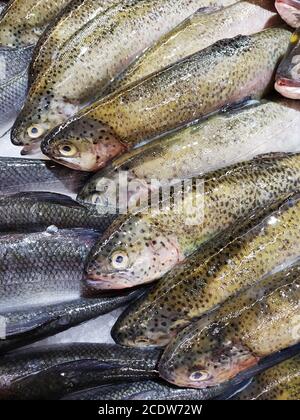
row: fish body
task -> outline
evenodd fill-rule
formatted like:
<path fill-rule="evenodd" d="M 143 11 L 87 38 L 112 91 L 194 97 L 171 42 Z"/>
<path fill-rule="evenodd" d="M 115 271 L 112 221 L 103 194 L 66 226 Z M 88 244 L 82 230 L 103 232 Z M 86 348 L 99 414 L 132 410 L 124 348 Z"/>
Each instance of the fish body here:
<path fill-rule="evenodd" d="M 233 102 L 239 102 L 248 97 L 259 98 L 267 92 L 272 82 L 275 68 L 285 52 L 290 38 L 290 32 L 284 29 L 271 28 L 257 34 L 218 41 L 213 45 L 182 60 L 138 82 L 97 101 L 68 122 L 48 135 L 42 142 L 42 152 L 52 159 L 70 167 L 90 171 L 97 170 L 107 165 L 110 160 L 124 152 L 143 140 L 149 139 L 213 112 Z M 18 137 L 18 126 L 13 137 Z"/>
<path fill-rule="evenodd" d="M 152 47 L 151 47 L 143 54 L 131 65 L 121 75 L 109 88 L 110 91 L 124 87 L 166 67 L 175 62 L 208 47 L 221 39 L 227 38 L 231 38 L 238 35 L 249 35 L 262 30 L 269 26 L 273 25 L 279 21 L 273 1 L 265 0 L 253 2 L 242 1 L 222 9 L 207 9 L 207 14 L 201 10 L 190 17 L 176 28 L 164 36 Z"/>
<path fill-rule="evenodd" d="M 60 50 L 68 40 L 78 32 L 83 26 L 94 18 L 100 13 L 104 11 L 111 6 L 119 2 L 119 0 L 76 0 L 69 3 L 67 7 L 53 20 L 37 43 L 35 50 L 34 57 L 31 63 L 30 70 L 30 83 L 32 83 L 39 74 L 44 72 L 53 61 L 56 60 L 59 54 Z"/>
<path fill-rule="evenodd" d="M 300 99 L 300 28 L 291 36 L 290 41 L 290 45 L 286 54 L 278 68 L 276 76 L 275 88 L 279 93 L 288 98 L 295 99 Z"/>
<path fill-rule="evenodd" d="M 85 390 L 66 396 L 63 400 L 91 400 L 98 401 L 111 400 L 109 401 L 118 400 L 136 400 L 145 401 L 149 400 L 156 401 L 165 400 L 163 401 L 182 400 L 180 401 L 189 400 L 203 400 L 210 399 L 216 395 L 213 391 L 186 389 L 174 387 L 159 381 L 148 380 L 146 381 L 139 381 L 131 383 L 123 383 L 92 388 Z"/>
<path fill-rule="evenodd" d="M 0 196 L 0 228 L 1 232 L 15 232 L 42 231 L 53 225 L 59 228 L 67 229 L 74 228 L 81 228 L 94 229 L 100 232 L 105 230 L 110 224 L 114 218 L 113 214 L 109 217 L 100 215 L 96 211 L 90 210 L 64 195 L 58 194 L 39 192 L 33 193 L 24 193 Z"/>
<path fill-rule="evenodd" d="M 26 146 L 25 151 L 30 152 L 35 145 L 46 136 L 48 132 L 61 124 L 97 97 L 101 96 L 103 89 L 138 55 L 146 48 L 202 6 L 210 4 L 213 0 L 126 0 L 113 5 L 104 12 L 97 15 L 63 45 L 60 51 L 59 55 L 46 72 L 41 74 L 30 87 L 27 99 L 12 131 L 12 140 L 15 145 Z M 217 0 L 221 5 L 230 3 L 235 0 Z"/>
<path fill-rule="evenodd" d="M 1 194 L 6 193 L 12 193 L 28 191 L 46 191 L 57 193 L 62 192 L 77 193 L 81 187 L 82 188 L 87 179 L 87 174 L 82 172 L 75 171 L 67 169 L 50 161 L 34 159 L 27 159 L 4 157 L 0 157 L 0 190 Z"/>
<path fill-rule="evenodd" d="M 161 359 L 159 369 L 160 375 L 166 380 L 179 386 L 185 386 L 195 388 L 204 388 L 218 385 L 230 380 L 255 365 L 264 358 L 300 342 L 299 328 L 300 324 L 299 314 L 300 302 L 300 266 L 297 265 L 289 269 L 266 278 L 243 293 L 232 298 L 218 310 L 192 324 L 181 332 L 177 336 L 167 347 Z"/>
<path fill-rule="evenodd" d="M 53 230 L 39 233 L 19 234 L 8 234 L 0 236 L 1 271 L 0 276 L 0 288 L 1 292 L 0 305 L 1 313 L 31 306 L 37 306 L 74 300 L 80 297 L 82 292 L 81 283 L 85 257 L 98 236 L 93 230 L 65 230 L 57 231 Z"/>
<path fill-rule="evenodd" d="M 262 101 L 246 107 L 240 110 L 233 110 L 213 116 L 207 120 L 183 129 L 165 139 L 156 140 L 113 161 L 111 165 L 96 174 L 93 178 L 88 181 L 77 197 L 80 202 L 95 205 L 101 213 L 108 212 L 113 206 L 116 201 L 116 191 L 112 188 L 106 188 L 107 184 L 120 185 L 121 177 L 126 174 L 129 183 L 127 195 L 128 208 L 134 210 L 138 200 L 144 200 L 150 191 L 155 189 L 153 180 L 159 181 L 160 186 L 169 185 L 173 180 L 184 179 L 199 175 L 251 159 L 258 155 L 273 152 L 295 152 L 300 151 L 299 135 L 300 123 L 300 103 L 296 101 L 290 102 L 284 101 Z"/>
<path fill-rule="evenodd" d="M 32 46 L 27 46 L 25 47 L 14 48 L 4 47 L 0 48 L 0 122 L 3 123 L 16 116 L 16 115 L 20 110 L 26 97 L 28 77 L 28 66 L 32 56 L 33 48 Z"/>
<path fill-rule="evenodd" d="M 299 0 L 276 0 L 275 2 L 275 6 L 278 12 L 282 18 L 283 19 L 292 27 L 297 28 L 300 26 L 300 4 Z"/>
<path fill-rule="evenodd" d="M 11 0 L 0 16 L 0 46 L 16 47 L 35 44 L 53 17 L 63 9 L 71 0 L 53 0 L 47 1 L 37 0 Z"/>
<path fill-rule="evenodd" d="M 150 282 L 161 277 L 194 252 L 206 242 L 214 238 L 224 230 L 247 220 L 261 210 L 265 209 L 299 189 L 300 154 L 262 157 L 211 173 L 199 179 L 185 181 L 183 194 L 181 181 L 170 190 L 164 191 L 161 202 L 155 195 L 151 199 L 151 209 L 142 206 L 136 213 L 122 215 L 115 220 L 92 250 L 87 261 L 87 281 L 90 289 L 112 289 L 127 288 L 140 284 Z"/>
<path fill-rule="evenodd" d="M 230 241 L 222 247 L 211 245 L 212 249 L 200 250 L 161 279 L 148 295 L 142 298 L 126 311 L 119 319 L 113 330 L 113 337 L 119 344 L 131 346 L 164 346 L 183 328 L 224 302 L 240 291 L 251 286 L 268 274 L 295 262 L 299 257 L 299 235 L 297 224 L 300 208 L 300 199 L 298 197 L 289 200 L 276 211 L 272 213 L 258 223 L 254 222 L 250 229 Z"/>
<path fill-rule="evenodd" d="M 13 350 L 54 335 L 69 329 L 87 321 L 108 313 L 128 303 L 142 294 L 144 291 L 132 291 L 134 292 L 115 295 L 102 295 L 95 298 L 87 298 L 81 297 L 72 301 L 66 301 L 61 303 L 44 305 L 17 310 L 3 313 L 1 320 L 5 318 L 6 332 L 6 338 L 0 340 L 0 353 L 1 355 Z"/>
<path fill-rule="evenodd" d="M 116 381 L 124 379 L 128 381 L 149 378 L 158 376 L 157 366 L 160 352 L 155 350 L 139 350 L 122 348 L 121 346 L 106 344 L 70 343 L 32 349 L 22 350 L 3 356 L 0 363 L 0 399 L 50 399 L 59 398 L 71 392 L 95 385 L 99 385 L 104 381 Z"/>
<path fill-rule="evenodd" d="M 250 385 L 242 392 L 236 395 L 234 399 L 239 400 L 300 400 L 300 360 L 299 355 L 295 357 L 287 360 L 260 374 L 255 377 Z"/>

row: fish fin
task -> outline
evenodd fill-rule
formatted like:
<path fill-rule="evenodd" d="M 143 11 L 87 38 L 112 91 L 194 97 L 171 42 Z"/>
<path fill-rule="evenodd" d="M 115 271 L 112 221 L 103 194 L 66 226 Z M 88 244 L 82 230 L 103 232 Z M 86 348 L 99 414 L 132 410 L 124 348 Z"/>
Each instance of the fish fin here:
<path fill-rule="evenodd" d="M 25 324 L 20 321 L 13 323 L 15 322 L 9 323 L 9 314 L 7 319 L 8 321 L 6 329 L 6 339 L 10 339 L 21 336 L 28 333 L 33 331 L 53 321 L 53 318 L 50 318 L 46 312 L 38 315 L 29 320 Z M 1 341 L 5 343 L 5 340 L 0 340 L 0 348 L 1 346 Z M 5 319 L 5 313 L 4 316 Z"/>

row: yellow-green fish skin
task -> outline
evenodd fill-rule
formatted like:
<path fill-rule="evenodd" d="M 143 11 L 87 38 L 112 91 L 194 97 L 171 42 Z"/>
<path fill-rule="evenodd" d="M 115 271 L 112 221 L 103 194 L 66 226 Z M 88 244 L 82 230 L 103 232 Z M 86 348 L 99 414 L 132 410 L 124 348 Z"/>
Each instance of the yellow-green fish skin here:
<path fill-rule="evenodd" d="M 181 188 L 175 188 L 172 205 L 168 199 L 163 199 L 160 208 L 156 207 L 154 195 L 151 212 L 144 209 L 136 214 L 120 216 L 111 226 L 91 253 L 87 272 L 91 287 L 98 289 L 113 289 L 126 288 L 153 281 L 161 277 L 195 251 L 207 241 L 215 237 L 227 228 L 242 222 L 262 209 L 267 208 L 282 197 L 298 191 L 300 184 L 300 154 L 265 157 L 242 163 L 208 174 L 197 185 L 186 184 L 183 201 Z M 119 268 L 117 260 L 121 252 L 122 263 Z"/>
<path fill-rule="evenodd" d="M 219 41 L 215 44 L 168 67 L 93 104 L 63 126 L 49 134 L 42 143 L 42 151 L 53 160 L 74 168 L 89 171 L 104 167 L 110 160 L 141 141 L 158 135 L 217 110 L 230 103 L 240 101 L 247 97 L 259 98 L 265 94 L 273 82 L 274 70 L 289 44 L 290 32 L 279 28 L 272 28 L 250 36 L 239 36 L 232 39 Z M 74 151 L 70 155 L 63 152 L 66 145 Z M 16 130 L 14 143 L 18 143 L 18 130 Z"/>
<path fill-rule="evenodd" d="M 253 287 L 228 301 L 218 310 L 194 323 L 178 334 L 167 347 L 161 359 L 159 369 L 161 377 L 177 385 L 198 388 L 204 388 L 218 385 L 227 381 L 256 364 L 265 357 L 296 344 L 300 341 L 299 327 L 300 291 L 300 267 L 297 265 L 293 267 L 266 278 Z"/>
<path fill-rule="evenodd" d="M 248 387 L 243 391 L 235 396 L 234 400 L 286 400 L 300 400 L 300 356 L 295 357 L 287 360 L 275 366 L 256 376 Z"/>
<path fill-rule="evenodd" d="M 291 200 L 256 226 L 236 238 L 214 253 L 214 245 L 212 240 L 213 251 L 207 256 L 201 249 L 161 279 L 148 295 L 128 310 L 119 320 L 114 330 L 114 338 L 120 344 L 132 346 L 164 346 L 183 328 L 224 301 L 241 290 L 252 285 L 258 280 L 282 265 L 295 261 L 300 256 L 300 246 L 298 225 L 300 210 L 300 197 Z"/>
<path fill-rule="evenodd" d="M 114 203 L 116 197 L 113 190 L 105 187 L 112 181 L 118 186 L 121 175 L 126 172 L 130 185 L 128 189 L 128 197 L 129 208 L 134 206 L 138 199 L 144 199 L 149 191 L 149 183 L 153 180 L 159 181 L 161 185 L 169 184 L 172 180 L 188 178 L 196 176 L 253 158 L 258 155 L 273 152 L 299 152 L 300 106 L 300 101 L 288 101 L 283 99 L 278 101 L 262 101 L 238 110 L 227 111 L 213 116 L 206 121 L 182 129 L 164 139 L 159 139 L 123 155 L 113 161 L 111 165 L 99 172 L 87 182 L 77 198 L 82 202 L 95 205 L 105 214 Z"/>
<path fill-rule="evenodd" d="M 280 21 L 272 0 L 259 0 L 257 1 L 242 1 L 220 10 L 208 9 L 206 14 L 201 11 L 197 12 L 183 23 L 166 35 L 137 59 L 109 88 L 110 92 L 137 81 L 174 63 L 211 45 L 221 39 L 227 38 L 231 38 L 238 35 L 249 35 L 259 31 Z"/>
<path fill-rule="evenodd" d="M 35 50 L 33 59 L 30 68 L 30 82 L 31 84 L 38 74 L 43 73 L 59 54 L 60 50 L 69 39 L 87 23 L 100 13 L 104 11 L 111 6 L 119 2 L 121 0 L 74 0 L 52 21 L 51 25 L 39 40 Z"/>
<path fill-rule="evenodd" d="M 202 6 L 211 4 L 212 0 L 124 0 L 107 9 L 104 13 L 100 13 L 83 27 L 61 48 L 59 56 L 46 71 L 37 78 L 30 88 L 25 105 L 14 126 L 11 138 L 15 145 L 31 146 L 44 138 L 47 133 L 64 122 L 85 106 L 100 96 L 107 85 L 134 59 L 146 48 Z M 217 0 L 217 4 L 231 4 L 235 0 Z M 26 147 L 27 153 L 31 149 Z"/>
<path fill-rule="evenodd" d="M 36 43 L 51 20 L 58 13 L 71 1 L 69 0 L 25 0 L 12 0 L 0 16 L 0 46 L 16 47 L 30 45 Z"/>

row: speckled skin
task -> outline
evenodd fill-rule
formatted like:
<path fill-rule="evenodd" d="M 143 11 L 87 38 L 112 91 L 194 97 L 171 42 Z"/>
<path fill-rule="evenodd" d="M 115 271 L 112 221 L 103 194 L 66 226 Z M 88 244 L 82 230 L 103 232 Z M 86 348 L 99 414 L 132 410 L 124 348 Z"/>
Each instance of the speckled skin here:
<path fill-rule="evenodd" d="M 248 387 L 234 398 L 236 400 L 300 400 L 300 356 L 295 357 L 283 362 L 268 370 L 256 376 Z"/>
<path fill-rule="evenodd" d="M 160 376 L 176 385 L 197 388 L 204 388 L 217 385 L 227 381 L 256 364 L 263 358 L 300 342 L 300 319 L 299 315 L 300 303 L 300 266 L 297 265 L 287 270 L 276 274 L 257 283 L 253 288 L 231 299 L 215 312 L 192 324 L 177 335 L 167 347 L 161 359 L 159 368 Z"/>
<path fill-rule="evenodd" d="M 10 193 L 12 194 L 23 191 L 44 191 L 59 192 L 66 189 L 71 192 L 77 192 L 83 186 L 87 179 L 86 173 L 70 170 L 54 163 L 49 161 L 33 159 L 9 158 L 1 157 L 0 160 L 0 193 Z"/>
<path fill-rule="evenodd" d="M 102 12 L 114 4 L 118 3 L 121 0 L 73 0 L 52 22 L 50 27 L 44 33 L 37 44 L 30 69 L 30 82 L 31 84 L 38 74 L 44 72 L 52 62 L 56 59 L 59 54 L 60 50 L 67 41 L 73 36 L 87 23 L 94 18 L 97 14 Z"/>
<path fill-rule="evenodd" d="M 191 188 L 187 187 L 183 202 L 184 210 L 181 206 L 182 192 L 176 188 L 173 195 L 174 205 L 170 206 L 169 200 L 162 201 L 161 210 L 155 208 L 155 196 L 153 200 L 154 209 L 150 212 L 141 207 L 141 212 L 136 214 L 121 216 L 113 223 L 90 254 L 87 268 L 88 280 L 91 288 L 102 289 L 113 289 L 126 288 L 158 279 L 196 250 L 204 243 L 213 238 L 228 227 L 241 223 L 260 210 L 266 208 L 286 195 L 298 191 L 300 183 L 300 154 L 260 158 L 207 174 L 201 181 L 200 188 Z M 128 261 L 127 267 L 115 268 L 112 263 L 112 256 L 120 253 L 125 254 Z"/>
<path fill-rule="evenodd" d="M 84 388 L 98 385 L 106 381 L 130 380 L 155 377 L 158 375 L 157 364 L 160 352 L 153 350 L 146 350 L 126 349 L 119 346 L 108 344 L 76 343 L 70 343 L 19 351 L 2 357 L 0 363 L 0 399 L 48 399 L 59 398 L 69 393 Z"/>
<path fill-rule="evenodd" d="M 103 89 L 138 55 L 146 48 L 202 6 L 210 4 L 213 0 L 124 0 L 96 16 L 93 20 L 89 21 L 84 27 L 63 46 L 59 56 L 44 74 L 40 75 L 31 86 L 26 103 L 12 131 L 12 142 L 17 145 L 29 145 L 33 142 L 27 131 L 30 126 L 37 124 L 43 125 L 43 132 L 35 142 L 43 139 L 47 132 L 59 125 L 75 114 L 78 110 L 100 96 Z M 222 4 L 230 3 L 234 0 L 217 0 Z"/>
<path fill-rule="evenodd" d="M 261 31 L 267 27 L 275 24 L 279 19 L 275 9 L 273 0 L 260 0 L 256 1 L 242 1 L 221 10 L 207 9 L 207 13 L 197 12 L 178 27 L 163 37 L 154 46 L 150 48 L 133 63 L 109 89 L 111 92 L 116 89 L 137 81 L 150 74 L 156 72 L 173 63 L 181 59 L 197 52 L 211 45 L 221 39 L 227 38 L 231 38 L 238 35 L 249 35 Z"/>
<path fill-rule="evenodd" d="M 293 99 L 300 99 L 300 36 L 300 29 L 298 29 L 291 37 L 290 45 L 286 54 L 278 68 L 277 72 L 276 77 L 275 89 L 281 94 L 286 97 Z M 299 3 L 299 14 L 300 12 L 300 1 Z"/>
<path fill-rule="evenodd" d="M 12 47 L 28 45 L 36 43 L 44 30 L 52 18 L 64 8 L 70 1 L 70 0 L 17 0 L 11 0 L 9 4 L 1 16 L 0 23 L 0 45 Z"/>
<path fill-rule="evenodd" d="M 80 297 L 83 290 L 81 281 L 85 259 L 98 236 L 93 230 L 61 230 L 57 232 L 49 232 L 21 234 L 9 234 L 0 236 L 0 255 L 1 259 L 0 282 L 0 309 L 1 315 L 7 311 L 16 310 L 33 306 L 38 306 L 74 300 Z"/>
<path fill-rule="evenodd" d="M 277 102 L 263 101 L 242 109 L 230 111 L 214 116 L 206 121 L 181 130 L 177 133 L 150 143 L 138 149 L 123 155 L 119 158 L 114 160 L 110 166 L 99 172 L 90 180 L 86 184 L 78 196 L 78 200 L 85 203 L 96 205 L 105 214 L 114 202 L 114 195 L 111 189 L 104 188 L 108 181 L 114 181 L 118 186 L 120 172 L 127 172 L 128 180 L 134 182 L 129 189 L 127 198 L 130 205 L 134 206 L 138 199 L 144 199 L 150 188 L 154 190 L 151 180 L 159 180 L 161 185 L 167 184 L 174 179 L 180 179 L 195 176 L 253 158 L 258 155 L 273 152 L 300 152 L 299 140 L 300 120 L 300 101 L 277 101 Z"/>
<path fill-rule="evenodd" d="M 298 196 L 295 202 L 291 201 L 249 230 L 216 251 L 213 243 L 210 254 L 204 247 L 204 252 L 200 250 L 160 280 L 147 296 L 143 298 L 122 315 L 114 328 L 113 335 L 116 341 L 125 345 L 134 346 L 164 346 L 183 328 L 230 297 L 246 287 L 252 285 L 258 280 L 279 267 L 292 262 L 300 256 L 300 246 L 298 225 L 300 208 L 300 200 Z"/>
<path fill-rule="evenodd" d="M 114 215 L 106 217 L 77 203 L 68 197 L 60 194 L 47 193 L 41 192 L 24 193 L 7 196 L 7 195 L 0 196 L 0 228 L 1 232 L 17 231 L 22 232 L 47 229 L 47 227 L 54 225 L 58 228 L 68 229 L 71 228 L 80 228 L 95 229 L 102 233 L 110 224 L 114 218 Z"/>
<path fill-rule="evenodd" d="M 96 170 L 106 165 L 109 160 L 146 138 L 152 137 L 213 112 L 229 103 L 240 101 L 246 97 L 258 98 L 266 93 L 272 81 L 275 67 L 285 52 L 289 41 L 290 34 L 287 30 L 273 28 L 251 36 L 239 36 L 229 40 L 221 40 L 212 46 L 176 63 L 171 66 L 93 104 L 61 128 L 50 133 L 42 144 L 42 151 L 54 160 L 77 169 Z M 71 157 L 63 157 L 60 146 L 71 143 L 78 152 Z"/>

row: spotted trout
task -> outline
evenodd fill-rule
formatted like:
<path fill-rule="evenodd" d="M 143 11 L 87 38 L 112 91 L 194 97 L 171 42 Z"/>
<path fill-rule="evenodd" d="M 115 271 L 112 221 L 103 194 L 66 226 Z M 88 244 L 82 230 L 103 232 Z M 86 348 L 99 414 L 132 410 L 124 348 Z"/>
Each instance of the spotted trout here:
<path fill-rule="evenodd" d="M 135 82 L 152 73 L 156 72 L 181 59 L 197 52 L 211 45 L 221 39 L 227 38 L 231 38 L 238 35 L 249 35 L 260 31 L 269 26 L 273 26 L 280 21 L 275 9 L 273 0 L 252 0 L 248 1 L 241 1 L 223 9 L 216 9 L 208 8 L 206 14 L 201 10 L 197 12 L 176 28 L 160 39 L 154 46 L 150 48 L 128 67 L 116 80 L 109 88 L 110 93 L 115 89 L 119 89 L 128 84 Z"/>
<path fill-rule="evenodd" d="M 208 114 L 230 103 L 240 101 L 247 97 L 259 98 L 265 94 L 273 82 L 274 70 L 287 48 L 291 32 L 284 29 L 272 28 L 251 36 L 240 36 L 230 39 L 223 40 L 170 66 L 165 69 L 95 102 L 61 127 L 52 131 L 42 142 L 42 151 L 52 159 L 73 168 L 89 171 L 97 170 L 105 166 L 113 158 L 131 148 L 142 140 L 151 138 Z M 13 133 L 13 143 L 24 144 L 19 133 L 28 130 L 28 121 L 24 113 Z M 41 123 L 35 129 L 34 137 L 38 135 Z"/>
<path fill-rule="evenodd" d="M 295 357 L 287 360 L 256 376 L 248 387 L 234 398 L 236 400 L 300 400 L 300 356 Z"/>
<path fill-rule="evenodd" d="M 218 385 L 232 379 L 242 372 L 247 370 L 268 356 L 300 342 L 300 319 L 299 315 L 300 303 L 300 273 L 299 265 L 285 271 L 278 273 L 263 280 L 250 289 L 227 302 L 218 311 L 207 316 L 192 324 L 181 332 L 177 336 L 169 345 L 162 356 L 159 367 L 160 375 L 166 380 L 179 386 L 185 386 L 195 388 L 204 388 Z"/>
<path fill-rule="evenodd" d="M 270 273 L 292 263 L 300 257 L 300 250 L 299 231 L 297 227 L 300 211 L 300 196 L 290 199 L 277 210 L 243 233 L 216 250 L 213 241 L 208 245 L 212 250 L 200 250 L 182 264 L 163 277 L 148 295 L 131 307 L 126 313 L 121 316 L 114 329 L 113 336 L 118 343 L 131 346 L 164 346 L 183 328 L 195 320 L 224 302 L 230 297 L 250 286 Z"/>
<path fill-rule="evenodd" d="M 15 145 L 26 146 L 27 152 L 31 150 L 30 146 L 43 139 L 50 130 L 60 125 L 82 108 L 92 102 L 96 96 L 101 96 L 102 91 L 133 59 L 154 42 L 201 7 L 209 5 L 215 0 L 125 0 L 112 6 L 102 13 L 98 14 L 78 31 L 60 50 L 59 55 L 45 73 L 41 74 L 32 84 L 28 93 L 28 97 L 12 131 L 12 140 Z M 235 0 L 217 0 L 220 5 L 231 3 Z"/>
<path fill-rule="evenodd" d="M 160 186 L 166 186 L 177 180 L 199 175 L 243 161 L 247 161 L 256 156 L 272 152 L 300 152 L 299 138 L 300 122 L 300 102 L 294 101 L 278 100 L 280 101 L 263 101 L 255 103 L 238 110 L 229 110 L 225 113 L 220 113 L 210 118 L 206 121 L 183 129 L 163 140 L 156 140 L 113 161 L 111 165 L 96 174 L 93 178 L 88 181 L 77 197 L 79 201 L 96 206 L 99 212 L 103 214 L 109 212 L 116 202 L 116 189 L 121 186 L 124 175 L 128 181 L 127 194 L 128 210 L 134 210 L 137 203 L 146 197 Z"/>
<path fill-rule="evenodd" d="M 122 215 L 115 220 L 92 250 L 88 260 L 87 271 L 87 280 L 91 288 L 100 289 L 113 289 L 126 288 L 158 279 L 176 265 L 182 262 L 202 245 L 216 236 L 227 228 L 242 222 L 262 209 L 267 208 L 282 197 L 298 190 L 300 185 L 300 154 L 259 158 L 211 173 L 200 179 L 186 180 L 182 192 L 182 183 L 175 185 L 169 195 L 164 193 L 161 202 L 156 202 L 156 195 L 152 198 L 150 211 L 146 207 L 130 215 Z"/>
<path fill-rule="evenodd" d="M 21 46 L 36 44 L 39 38 L 51 20 L 53 18 L 66 6 L 70 3 L 70 0 L 25 0 L 11 0 L 0 16 L 0 46 L 16 47 Z"/>

